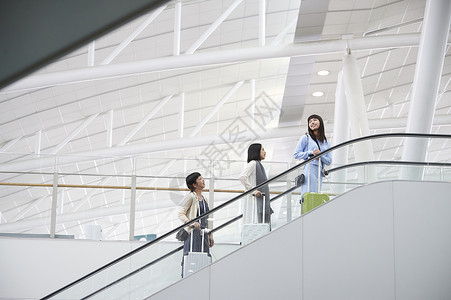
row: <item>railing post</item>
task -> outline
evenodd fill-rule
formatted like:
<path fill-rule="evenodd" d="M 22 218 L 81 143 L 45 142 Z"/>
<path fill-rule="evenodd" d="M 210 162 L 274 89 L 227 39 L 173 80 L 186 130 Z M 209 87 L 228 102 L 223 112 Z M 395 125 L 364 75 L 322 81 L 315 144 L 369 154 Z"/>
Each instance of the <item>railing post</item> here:
<path fill-rule="evenodd" d="M 368 165 L 364 165 L 364 184 L 362 185 L 368 185 L 369 181 L 368 183 L 369 180 L 368 179 Z"/>
<path fill-rule="evenodd" d="M 56 220 L 57 208 L 58 188 L 58 175 L 57 170 L 55 170 L 53 176 L 53 181 L 52 202 L 51 207 L 50 228 L 50 238 L 55 238 L 56 228 Z"/>
<path fill-rule="evenodd" d="M 286 198 L 287 212 L 287 222 L 291 221 L 292 217 L 292 193 L 288 193 Z M 291 188 L 292 186 L 291 180 L 288 179 L 287 182 L 287 190 Z"/>
<path fill-rule="evenodd" d="M 209 190 L 209 209 L 213 209 L 215 206 L 215 199 L 214 195 L 215 183 L 214 162 L 213 159 L 212 161 L 211 159 L 210 166 L 210 171 Z M 213 223 L 212 218 L 213 220 L 213 215 L 209 215 L 208 219 L 208 228 L 213 228 Z"/>
<path fill-rule="evenodd" d="M 131 187 L 130 208 L 130 215 L 129 220 L 130 224 L 129 231 L 129 240 L 132 241 L 134 240 L 135 230 L 136 209 L 136 159 L 134 156 L 133 161 L 133 174 L 131 178 Z"/>

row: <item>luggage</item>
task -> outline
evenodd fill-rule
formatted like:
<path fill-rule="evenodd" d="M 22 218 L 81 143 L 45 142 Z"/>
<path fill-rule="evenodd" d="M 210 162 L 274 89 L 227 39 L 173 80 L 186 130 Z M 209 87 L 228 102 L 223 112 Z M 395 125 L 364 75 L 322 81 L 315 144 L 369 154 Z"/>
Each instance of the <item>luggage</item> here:
<path fill-rule="evenodd" d="M 307 192 L 303 194 L 303 200 L 301 206 L 301 214 L 307 213 L 307 212 L 328 201 L 329 201 L 329 197 L 327 194 L 319 193 L 321 185 L 321 161 L 322 160 L 318 159 L 318 193 Z M 309 189 L 310 191 L 310 174 L 308 174 L 307 179 Z M 310 164 L 309 164 L 308 168 L 308 173 L 310 173 Z"/>
<path fill-rule="evenodd" d="M 262 203 L 263 208 L 262 215 L 262 222 L 264 223 L 259 223 L 243 224 L 242 235 L 242 245 L 245 245 L 269 233 L 270 231 L 270 224 L 265 222 L 266 215 L 265 212 L 265 205 L 266 201 L 270 201 L 266 198 L 270 195 L 267 196 L 263 194 L 264 203 Z M 253 218 L 254 222 L 256 217 L 258 221 L 258 210 L 253 208 L 257 206 L 256 203 L 257 199 L 254 197 L 252 205 L 253 209 L 252 220 Z"/>
<path fill-rule="evenodd" d="M 303 197 L 304 199 L 302 207 L 302 212 L 303 214 L 326 202 L 329 201 L 329 196 L 326 194 L 318 193 L 314 193 L 306 192 Z"/>
<path fill-rule="evenodd" d="M 201 229 L 200 231 L 202 244 L 201 248 L 201 252 L 193 252 L 192 249 L 193 245 L 193 241 L 194 229 L 192 229 L 190 236 L 191 240 L 190 241 L 190 252 L 186 255 L 184 255 L 182 265 L 182 277 L 184 278 L 188 276 L 210 264 L 211 264 L 212 260 L 210 254 L 204 251 L 205 235 L 209 231 L 206 229 Z"/>

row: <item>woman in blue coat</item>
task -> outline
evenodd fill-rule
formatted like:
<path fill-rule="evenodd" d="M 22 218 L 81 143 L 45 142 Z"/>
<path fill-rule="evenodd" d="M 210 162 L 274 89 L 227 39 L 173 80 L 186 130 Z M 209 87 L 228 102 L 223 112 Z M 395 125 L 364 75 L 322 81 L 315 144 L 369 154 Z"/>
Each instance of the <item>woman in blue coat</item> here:
<path fill-rule="evenodd" d="M 294 153 L 294 158 L 306 160 L 311 156 L 316 155 L 330 148 L 330 145 L 325 135 L 324 122 L 320 116 L 315 114 L 308 117 L 308 135 L 307 133 L 299 139 L 297 146 Z M 304 167 L 305 182 L 302 186 L 302 195 L 306 192 L 318 192 L 318 179 L 322 185 L 322 172 L 321 173 L 321 178 L 318 178 L 318 160 L 313 160 L 312 162 Z M 325 165 L 330 165 L 332 162 L 331 152 L 321 156 L 321 163 L 322 167 Z"/>

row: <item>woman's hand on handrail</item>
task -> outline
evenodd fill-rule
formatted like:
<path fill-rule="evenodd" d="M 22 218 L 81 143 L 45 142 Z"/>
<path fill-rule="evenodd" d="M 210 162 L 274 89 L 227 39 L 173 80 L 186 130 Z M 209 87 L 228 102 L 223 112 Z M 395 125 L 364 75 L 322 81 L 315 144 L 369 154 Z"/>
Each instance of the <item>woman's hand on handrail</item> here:
<path fill-rule="evenodd" d="M 261 197 L 262 196 L 262 192 L 258 190 L 256 190 L 253 194 L 254 196 Z"/>

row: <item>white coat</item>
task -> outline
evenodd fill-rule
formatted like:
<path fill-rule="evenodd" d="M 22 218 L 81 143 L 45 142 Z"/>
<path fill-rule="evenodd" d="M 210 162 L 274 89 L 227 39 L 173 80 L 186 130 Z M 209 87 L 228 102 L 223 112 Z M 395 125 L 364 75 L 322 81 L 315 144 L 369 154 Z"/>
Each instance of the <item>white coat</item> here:
<path fill-rule="evenodd" d="M 256 162 L 257 161 L 253 160 L 246 164 L 246 165 L 239 177 L 239 178 L 245 189 L 247 191 L 256 186 Z M 243 224 L 248 224 L 253 222 L 252 218 L 253 210 L 253 201 L 255 201 L 255 197 L 251 194 L 245 198 L 247 199 L 243 199 Z M 256 209 L 255 207 L 254 205 L 254 209 Z"/>

